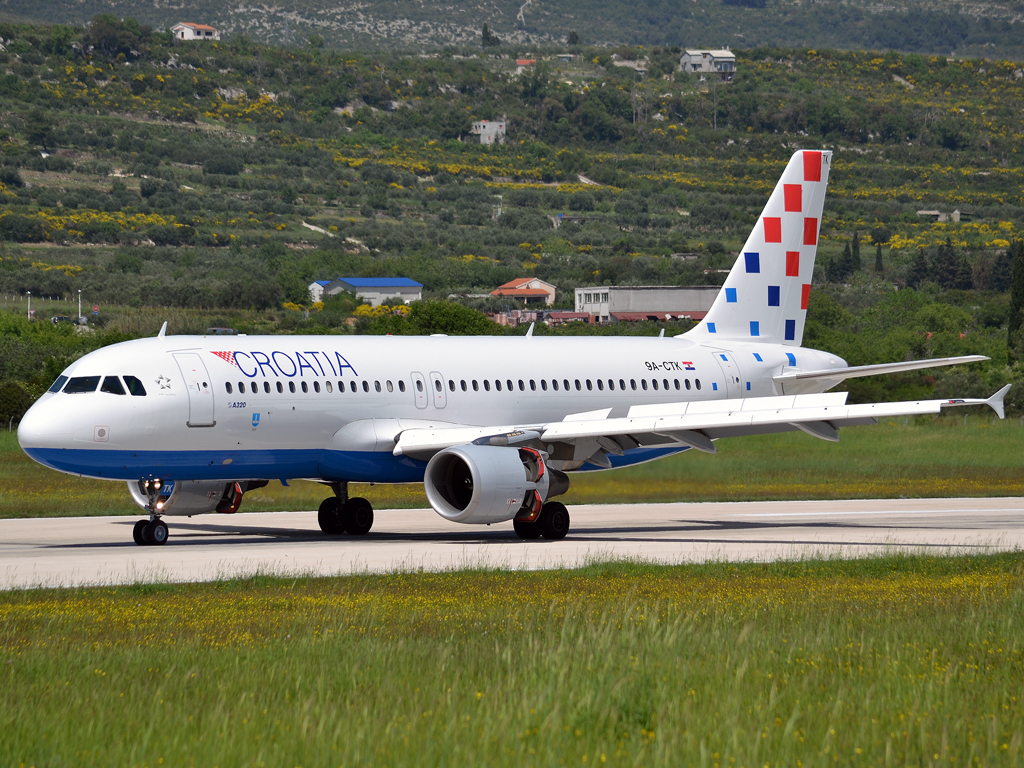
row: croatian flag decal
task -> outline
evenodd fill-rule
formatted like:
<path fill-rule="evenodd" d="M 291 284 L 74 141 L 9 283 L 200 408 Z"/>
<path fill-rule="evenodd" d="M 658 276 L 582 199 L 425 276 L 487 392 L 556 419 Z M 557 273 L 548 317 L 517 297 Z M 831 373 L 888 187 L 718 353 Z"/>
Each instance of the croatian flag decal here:
<path fill-rule="evenodd" d="M 214 355 L 237 367 L 237 363 L 234 357 L 234 352 L 222 351 L 210 351 Z"/>

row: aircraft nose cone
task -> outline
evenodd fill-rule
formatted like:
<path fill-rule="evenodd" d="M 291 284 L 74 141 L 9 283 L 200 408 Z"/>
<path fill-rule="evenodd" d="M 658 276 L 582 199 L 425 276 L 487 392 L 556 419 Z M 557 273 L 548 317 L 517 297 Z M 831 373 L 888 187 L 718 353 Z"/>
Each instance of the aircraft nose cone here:
<path fill-rule="evenodd" d="M 73 438 L 73 426 L 67 418 L 62 416 L 49 404 L 53 396 L 48 397 L 44 395 L 43 399 L 34 404 L 26 413 L 19 424 L 17 432 L 19 444 L 27 451 L 32 448 L 53 447 L 59 447 Z"/>

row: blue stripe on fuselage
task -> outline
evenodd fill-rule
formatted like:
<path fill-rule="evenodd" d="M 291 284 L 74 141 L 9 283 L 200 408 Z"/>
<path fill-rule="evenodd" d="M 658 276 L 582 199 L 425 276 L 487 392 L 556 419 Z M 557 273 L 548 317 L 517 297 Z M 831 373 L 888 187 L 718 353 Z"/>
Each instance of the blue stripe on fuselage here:
<path fill-rule="evenodd" d="M 143 451 L 37 448 L 24 448 L 29 456 L 39 463 L 67 473 L 113 480 L 137 480 L 143 477 L 155 476 L 181 480 L 226 480 L 280 478 L 316 478 L 357 482 L 396 483 L 422 482 L 426 463 L 406 456 L 395 456 L 390 452 L 372 452 L 290 449 L 227 451 Z M 608 456 L 614 469 L 649 461 L 686 450 L 685 446 L 639 448 L 629 451 L 624 456 Z M 587 463 L 581 470 L 590 471 L 601 468 Z"/>

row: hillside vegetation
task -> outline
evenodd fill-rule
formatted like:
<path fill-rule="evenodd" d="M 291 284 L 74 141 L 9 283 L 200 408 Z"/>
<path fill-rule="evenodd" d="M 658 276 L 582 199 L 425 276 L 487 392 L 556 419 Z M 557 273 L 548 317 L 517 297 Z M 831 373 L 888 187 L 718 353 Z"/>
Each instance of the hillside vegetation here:
<path fill-rule="evenodd" d="M 174 4 L 143 0 L 51 0 L 43 4 L 26 0 L 0 0 L 0 10 L 27 21 L 84 24 L 96 13 L 112 13 L 166 29 L 181 21 L 211 23 L 228 35 L 244 34 L 263 43 L 294 45 L 314 36 L 329 47 L 369 50 L 402 49 L 480 44 L 482 26 L 486 23 L 499 42 L 514 45 L 561 45 L 578 37 L 584 44 L 611 46 L 620 44 L 747 47 L 761 45 L 876 50 L 1020 58 L 1024 11 L 1019 0 L 966 0 L 953 4 L 939 0 L 899 0 L 882 4 L 868 0 L 707 0 L 626 2 L 619 0 L 501 0 L 451 4 L 410 0 L 379 0 L 373 3 L 296 0 L 286 5 L 255 5 L 234 0 L 183 0 Z"/>
<path fill-rule="evenodd" d="M 456 298 L 470 308 L 498 308 L 496 300 L 473 298 L 512 278 L 532 273 L 558 286 L 560 307 L 571 306 L 574 287 L 595 284 L 719 284 L 794 149 L 825 146 L 835 152 L 805 344 L 830 349 L 855 364 L 922 356 L 984 352 L 995 361 L 973 370 L 855 382 L 855 397 L 980 394 L 1016 376 L 1006 349 L 1013 246 L 1024 220 L 1021 164 L 1024 75 L 1016 62 L 763 47 L 741 51 L 735 83 L 704 82 L 674 69 L 678 51 L 658 47 L 582 48 L 569 64 L 542 50 L 537 64 L 520 73 L 502 53 L 359 54 L 304 47 L 266 47 L 243 39 L 217 44 L 179 44 L 132 21 L 99 16 L 86 28 L 1 25 L 0 103 L 5 129 L 0 160 L 0 301 L 8 310 L 0 337 L 0 378 L 44 387 L 68 360 L 102 343 L 154 332 L 165 318 L 175 333 L 226 324 L 251 332 L 503 332 L 472 311 L 428 302 L 406 316 L 355 314 L 351 296 L 310 308 L 306 285 L 338 275 L 404 275 L 424 282 L 428 299 Z M 89 333 L 20 320 L 30 290 L 40 317 L 70 314 L 77 291 L 102 309 Z M 507 118 L 508 142 L 488 149 L 467 141 L 473 120 Z M 961 222 L 937 222 L 916 215 L 919 209 L 970 212 Z M 644 61 L 644 72 L 618 64 Z M 657 325 L 627 331 L 657 334 Z"/>

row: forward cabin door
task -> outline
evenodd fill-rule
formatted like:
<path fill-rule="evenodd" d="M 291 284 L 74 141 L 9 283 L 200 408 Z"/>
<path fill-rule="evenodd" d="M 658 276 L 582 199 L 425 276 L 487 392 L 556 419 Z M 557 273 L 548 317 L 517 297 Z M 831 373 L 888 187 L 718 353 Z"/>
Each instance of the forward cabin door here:
<path fill-rule="evenodd" d="M 186 426 L 193 427 L 210 427 L 215 426 L 213 388 L 206 367 L 198 353 L 174 353 L 176 362 L 182 374 L 183 380 L 189 399 L 189 418 Z"/>

